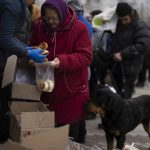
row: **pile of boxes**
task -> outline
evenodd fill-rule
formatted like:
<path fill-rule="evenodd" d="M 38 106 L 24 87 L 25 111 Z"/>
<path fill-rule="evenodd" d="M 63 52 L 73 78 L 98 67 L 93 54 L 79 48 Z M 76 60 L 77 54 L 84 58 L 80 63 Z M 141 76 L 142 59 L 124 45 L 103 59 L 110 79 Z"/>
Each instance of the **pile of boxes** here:
<path fill-rule="evenodd" d="M 27 60 L 22 60 L 24 59 L 19 60 L 14 54 L 8 58 L 4 73 L 4 76 L 2 84 L 2 88 L 9 86 L 11 87 L 11 96 L 12 102 L 10 106 L 11 110 L 11 115 L 10 135 L 13 142 L 9 141 L 3 145 L 2 149 L 7 150 L 12 150 L 12 147 L 14 147 L 13 150 L 65 150 L 68 142 L 68 130 L 69 126 L 68 125 L 57 128 L 54 128 L 54 124 L 55 120 L 54 116 L 54 112 L 50 112 L 46 107 L 40 100 L 41 92 L 37 88 L 35 81 L 35 70 L 34 66 L 29 65 Z"/>

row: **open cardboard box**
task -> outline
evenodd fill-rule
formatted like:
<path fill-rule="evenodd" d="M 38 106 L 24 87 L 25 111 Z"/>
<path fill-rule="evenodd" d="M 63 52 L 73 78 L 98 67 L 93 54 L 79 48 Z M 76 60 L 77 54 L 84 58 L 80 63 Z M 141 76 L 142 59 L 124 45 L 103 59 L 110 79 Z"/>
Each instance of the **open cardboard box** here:
<path fill-rule="evenodd" d="M 2 145 L 0 145 L 0 149 L 3 150 L 65 150 L 67 149 L 68 141 L 68 130 L 69 126 L 68 125 L 57 128 L 50 128 L 46 131 L 44 131 L 35 135 L 33 135 L 23 138 L 21 143 L 17 143 L 10 140 L 4 144 Z"/>
<path fill-rule="evenodd" d="M 39 102 L 27 102 L 17 101 L 13 101 L 11 105 L 11 118 L 10 133 L 11 139 L 17 142 L 21 142 L 22 137 L 30 136 L 30 135 L 38 133 L 42 131 L 44 131 L 48 128 L 54 127 L 54 121 L 55 123 L 54 116 L 54 112 L 50 112 L 43 103 Z"/>
<path fill-rule="evenodd" d="M 41 93 L 38 89 L 36 85 L 35 76 L 35 67 L 34 67 L 31 65 L 29 63 L 27 59 L 18 59 L 17 56 L 13 55 L 9 57 L 8 57 L 4 72 L 2 84 L 2 88 L 6 87 L 10 85 L 11 85 L 11 98 L 16 99 L 33 100 L 39 101 L 40 99 Z"/>
<path fill-rule="evenodd" d="M 69 125 L 65 125 L 67 126 L 64 126 L 56 128 L 50 128 L 46 130 L 48 131 L 44 131 L 40 133 L 35 134 L 37 135 L 33 135 L 23 138 L 22 139 L 22 143 L 20 143 L 24 146 L 28 146 L 28 147 L 33 149 L 36 150 L 66 150 L 68 142 L 68 133 Z"/>
<path fill-rule="evenodd" d="M 54 112 L 49 112 L 43 103 L 39 102 L 31 102 L 13 101 L 11 105 L 12 116 L 11 117 L 11 122 L 10 133 L 11 137 L 14 141 L 19 143 L 25 147 L 32 148 L 30 149 L 37 150 L 66 150 L 66 148 L 68 141 L 68 133 L 69 127 L 68 125 L 57 128 L 54 128 Z"/>

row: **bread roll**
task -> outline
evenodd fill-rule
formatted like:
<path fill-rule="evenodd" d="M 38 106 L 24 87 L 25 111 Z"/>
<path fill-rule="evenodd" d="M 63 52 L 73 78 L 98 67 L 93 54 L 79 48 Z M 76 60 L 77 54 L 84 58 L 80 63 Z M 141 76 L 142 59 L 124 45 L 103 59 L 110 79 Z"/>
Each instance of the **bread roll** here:
<path fill-rule="evenodd" d="M 37 82 L 37 86 L 40 91 L 42 91 L 44 87 L 44 80 L 38 80 Z"/>
<path fill-rule="evenodd" d="M 39 54 L 46 55 L 49 53 L 47 50 L 46 50 L 45 50 L 41 53 Z"/>
<path fill-rule="evenodd" d="M 47 80 L 48 85 L 48 89 L 47 92 L 52 92 L 54 88 L 54 81 L 50 80 Z"/>
<path fill-rule="evenodd" d="M 46 42 L 42 42 L 39 46 L 40 48 L 44 50 L 48 48 L 48 44 Z"/>
<path fill-rule="evenodd" d="M 48 91 L 49 85 L 47 81 L 44 81 L 43 86 L 44 84 L 43 91 L 47 92 Z"/>
<path fill-rule="evenodd" d="M 44 62 L 48 62 L 48 60 L 49 59 L 45 58 Z"/>
<path fill-rule="evenodd" d="M 40 91 L 48 92 L 52 92 L 54 88 L 54 81 L 50 80 L 45 80 L 47 81 L 42 80 L 38 80 L 37 82 L 37 86 Z"/>

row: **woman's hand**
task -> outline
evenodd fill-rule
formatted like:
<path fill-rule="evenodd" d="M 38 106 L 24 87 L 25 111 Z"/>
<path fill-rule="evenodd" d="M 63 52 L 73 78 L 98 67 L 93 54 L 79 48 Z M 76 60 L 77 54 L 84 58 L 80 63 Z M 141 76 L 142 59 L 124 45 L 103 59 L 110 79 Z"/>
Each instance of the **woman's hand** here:
<path fill-rule="evenodd" d="M 120 52 L 113 54 L 113 59 L 118 62 L 122 61 L 122 57 Z"/>
<path fill-rule="evenodd" d="M 57 58 L 53 58 L 55 59 L 51 62 L 51 66 L 56 69 L 58 69 L 60 65 L 60 61 L 59 58 L 55 57 Z"/>

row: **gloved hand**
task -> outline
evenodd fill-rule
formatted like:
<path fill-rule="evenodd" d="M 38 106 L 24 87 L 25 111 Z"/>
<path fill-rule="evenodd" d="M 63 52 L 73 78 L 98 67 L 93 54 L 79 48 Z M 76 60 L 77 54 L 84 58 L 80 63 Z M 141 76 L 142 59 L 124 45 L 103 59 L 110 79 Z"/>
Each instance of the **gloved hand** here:
<path fill-rule="evenodd" d="M 44 62 L 45 59 L 47 55 L 40 54 L 45 51 L 44 50 L 36 49 L 29 49 L 28 52 L 28 57 L 34 61 L 39 62 Z"/>
<path fill-rule="evenodd" d="M 28 51 L 29 50 L 32 50 L 33 48 L 34 47 L 27 46 Z"/>

